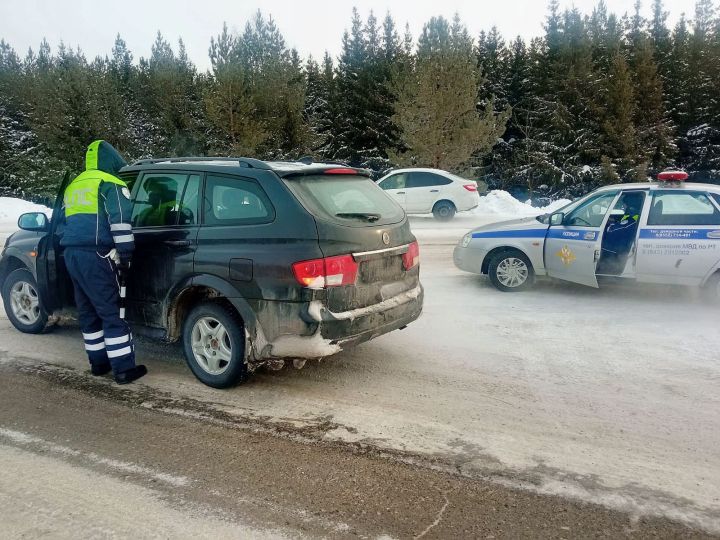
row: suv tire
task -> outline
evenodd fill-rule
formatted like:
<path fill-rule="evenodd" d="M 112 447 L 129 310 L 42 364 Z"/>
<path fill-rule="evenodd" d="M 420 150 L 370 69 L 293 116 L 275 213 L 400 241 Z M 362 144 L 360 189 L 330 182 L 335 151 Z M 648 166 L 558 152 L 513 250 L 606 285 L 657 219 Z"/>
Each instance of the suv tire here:
<path fill-rule="evenodd" d="M 206 385 L 216 388 L 227 388 L 243 382 L 248 379 L 249 373 L 245 358 L 245 339 L 243 323 L 239 316 L 223 305 L 209 302 L 201 304 L 192 309 L 183 324 L 183 346 L 186 362 L 195 376 Z"/>
<path fill-rule="evenodd" d="M 526 255 L 518 250 L 507 250 L 499 253 L 493 256 L 488 265 L 488 275 L 493 285 L 502 292 L 515 292 L 524 290 L 528 288 L 533 284 L 535 276 L 532 265 Z"/>
<path fill-rule="evenodd" d="M 440 221 L 448 221 L 452 220 L 456 212 L 456 208 L 452 202 L 448 201 L 438 201 L 433 208 L 433 214 L 435 218 Z"/>
<path fill-rule="evenodd" d="M 30 271 L 24 268 L 13 270 L 6 278 L 2 286 L 2 294 L 5 312 L 15 328 L 24 333 L 33 334 L 42 334 L 48 326 L 48 315 L 43 307 L 38 294 L 38 287 L 35 279 Z"/>

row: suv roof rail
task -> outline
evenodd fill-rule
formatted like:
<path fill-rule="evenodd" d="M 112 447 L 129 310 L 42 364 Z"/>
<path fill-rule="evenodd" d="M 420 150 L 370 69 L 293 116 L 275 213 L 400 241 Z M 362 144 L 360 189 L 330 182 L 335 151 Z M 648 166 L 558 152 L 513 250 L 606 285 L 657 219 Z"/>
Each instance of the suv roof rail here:
<path fill-rule="evenodd" d="M 131 164 L 132 166 L 156 164 L 161 163 L 205 162 L 221 161 L 224 162 L 237 162 L 240 167 L 253 168 L 267 170 L 272 170 L 269 165 L 261 160 L 252 158 L 236 157 L 218 157 L 207 156 L 203 157 L 176 157 L 154 158 L 149 158 L 137 160 Z"/>

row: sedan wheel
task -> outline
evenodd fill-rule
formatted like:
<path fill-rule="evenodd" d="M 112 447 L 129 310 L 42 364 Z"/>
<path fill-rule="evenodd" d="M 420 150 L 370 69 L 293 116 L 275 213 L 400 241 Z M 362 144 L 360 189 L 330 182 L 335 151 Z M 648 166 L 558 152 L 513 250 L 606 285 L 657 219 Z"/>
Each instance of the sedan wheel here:
<path fill-rule="evenodd" d="M 514 288 L 523 285 L 527 280 L 529 276 L 529 271 L 525 262 L 520 259 L 513 257 L 509 257 L 502 260 L 498 266 L 496 272 L 498 280 L 500 283 L 509 288 Z"/>
<path fill-rule="evenodd" d="M 493 256 L 488 265 L 488 274 L 491 281 L 495 287 L 504 292 L 513 292 L 523 290 L 532 285 L 534 278 L 534 272 L 531 263 L 525 254 L 517 250 L 513 250 L 499 253 Z"/>

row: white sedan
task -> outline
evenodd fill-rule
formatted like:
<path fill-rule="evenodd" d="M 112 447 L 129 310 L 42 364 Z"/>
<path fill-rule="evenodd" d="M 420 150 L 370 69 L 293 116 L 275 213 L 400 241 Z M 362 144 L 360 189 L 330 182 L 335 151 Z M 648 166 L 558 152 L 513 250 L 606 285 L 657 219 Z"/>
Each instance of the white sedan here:
<path fill-rule="evenodd" d="M 715 297 L 720 298 L 720 185 L 684 183 L 687 174 L 678 170 L 659 174 L 659 182 L 605 186 L 549 215 L 503 222 L 478 228 L 466 234 L 454 250 L 454 263 L 461 270 L 488 275 L 492 283 L 501 291 L 520 291 L 532 284 L 535 276 L 545 275 L 597 288 L 601 279 L 621 279 L 642 282 L 706 287 Z"/>
<path fill-rule="evenodd" d="M 432 213 L 436 219 L 446 221 L 452 219 L 456 212 L 468 211 L 478 206 L 479 202 L 479 196 L 476 183 L 439 169 L 421 168 L 396 169 L 386 175 L 378 181 L 378 185 L 409 214 L 427 214 Z"/>

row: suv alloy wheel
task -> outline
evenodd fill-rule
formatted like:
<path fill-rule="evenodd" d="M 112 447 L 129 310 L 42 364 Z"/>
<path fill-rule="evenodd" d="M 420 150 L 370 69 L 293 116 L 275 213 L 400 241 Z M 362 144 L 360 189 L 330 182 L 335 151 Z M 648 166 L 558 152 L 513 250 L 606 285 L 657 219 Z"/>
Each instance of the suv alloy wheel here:
<path fill-rule="evenodd" d="M 209 386 L 217 388 L 226 388 L 242 382 L 247 379 L 249 374 L 245 359 L 245 340 L 243 324 L 238 316 L 219 303 L 208 302 L 196 306 L 189 314 L 184 324 L 183 337 L 183 345 L 186 362 L 196 377 Z"/>
<path fill-rule="evenodd" d="M 46 329 L 48 322 L 48 316 L 41 304 L 37 289 L 37 284 L 31 272 L 24 268 L 20 268 L 10 273 L 3 284 L 2 296 L 6 313 L 15 327 L 26 333 L 37 334 L 41 333 Z"/>

